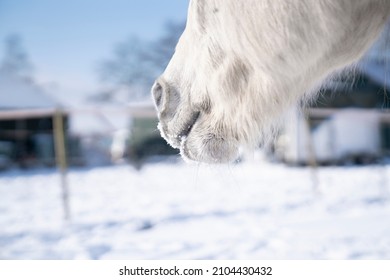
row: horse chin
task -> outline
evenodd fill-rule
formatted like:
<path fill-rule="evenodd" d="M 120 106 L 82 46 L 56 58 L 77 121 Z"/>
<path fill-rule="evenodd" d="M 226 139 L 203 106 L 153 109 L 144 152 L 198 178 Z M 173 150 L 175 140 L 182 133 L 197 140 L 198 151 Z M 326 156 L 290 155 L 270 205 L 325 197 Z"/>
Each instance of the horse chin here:
<path fill-rule="evenodd" d="M 234 140 L 230 141 L 226 138 L 211 134 L 206 137 L 203 135 L 196 134 L 196 131 L 192 131 L 187 138 L 183 140 L 180 147 L 180 151 L 182 156 L 185 160 L 189 162 L 193 161 L 214 164 L 227 163 L 232 162 L 238 158 L 238 146 Z"/>

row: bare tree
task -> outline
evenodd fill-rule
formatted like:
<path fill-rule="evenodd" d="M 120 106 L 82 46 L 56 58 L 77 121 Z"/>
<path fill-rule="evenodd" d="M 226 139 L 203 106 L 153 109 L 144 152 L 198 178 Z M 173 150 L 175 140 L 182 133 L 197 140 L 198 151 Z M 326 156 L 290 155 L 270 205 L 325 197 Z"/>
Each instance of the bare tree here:
<path fill-rule="evenodd" d="M 161 37 L 154 41 L 150 42 L 146 42 L 136 37 L 132 37 L 126 41 L 118 44 L 115 48 L 111 57 L 101 63 L 98 69 L 101 81 L 109 85 L 109 89 L 94 97 L 93 100 L 102 100 L 106 101 L 112 99 L 116 92 L 125 87 L 129 93 L 129 98 L 144 96 L 148 94 L 154 80 L 164 69 L 169 61 L 173 53 L 178 40 L 184 28 L 184 23 L 176 23 L 168 22 L 165 27 L 165 32 Z"/>
<path fill-rule="evenodd" d="M 16 34 L 11 34 L 6 38 L 5 43 L 4 56 L 3 60 L 0 65 L 0 69 L 9 73 L 20 76 L 32 78 L 31 77 L 33 71 L 33 67 L 30 61 L 27 53 L 23 45 L 22 40 L 20 36 Z"/>
<path fill-rule="evenodd" d="M 151 48 L 151 52 L 154 56 L 152 60 L 159 71 L 159 75 L 165 69 L 167 65 L 175 51 L 175 47 L 185 27 L 185 23 L 181 23 L 167 22 L 165 26 L 165 31 L 163 35 L 154 42 L 152 43 Z"/>

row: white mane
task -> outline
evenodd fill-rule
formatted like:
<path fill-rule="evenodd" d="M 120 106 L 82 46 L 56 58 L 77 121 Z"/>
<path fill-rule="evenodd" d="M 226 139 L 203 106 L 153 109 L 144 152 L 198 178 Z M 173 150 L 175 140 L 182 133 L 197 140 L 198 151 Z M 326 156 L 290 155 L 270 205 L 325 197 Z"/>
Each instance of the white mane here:
<path fill-rule="evenodd" d="M 182 154 L 185 158 L 207 162 L 227 162 L 235 159 L 240 146 L 254 147 L 272 134 L 271 130 L 287 109 L 304 98 L 331 73 L 359 59 L 377 37 L 385 23 L 390 10 L 390 1 L 381 0 L 208 0 L 191 0 L 189 8 L 187 26 L 177 46 L 176 51 L 164 74 L 157 80 L 153 89 L 153 93 L 160 120 L 159 128 L 164 138 L 173 146 L 181 149 Z"/>

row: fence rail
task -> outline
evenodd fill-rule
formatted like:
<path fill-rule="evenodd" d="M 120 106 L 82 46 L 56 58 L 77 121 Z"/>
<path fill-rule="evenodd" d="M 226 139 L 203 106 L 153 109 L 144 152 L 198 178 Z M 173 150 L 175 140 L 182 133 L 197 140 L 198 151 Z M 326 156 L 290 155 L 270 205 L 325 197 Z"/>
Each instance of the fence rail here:
<path fill-rule="evenodd" d="M 77 114 L 84 113 L 95 114 L 104 112 L 110 114 L 126 114 L 130 116 L 137 117 L 156 117 L 157 115 L 155 110 L 153 106 L 130 106 L 126 107 L 111 107 L 107 108 L 103 107 L 90 107 L 68 108 L 50 108 L 46 109 L 42 108 L 32 109 L 26 109 L 4 110 L 0 110 L 0 120 L 17 119 L 31 118 L 40 117 L 48 117 L 53 116 L 56 112 L 60 111 L 64 114 Z"/>
<path fill-rule="evenodd" d="M 311 117 L 319 117 L 324 118 L 329 117 L 336 113 L 346 109 L 347 108 L 307 108 L 309 109 L 305 110 L 308 116 Z M 361 111 L 371 112 L 375 112 L 380 118 L 381 122 L 386 123 L 390 123 L 390 110 L 374 109 L 358 109 Z"/>

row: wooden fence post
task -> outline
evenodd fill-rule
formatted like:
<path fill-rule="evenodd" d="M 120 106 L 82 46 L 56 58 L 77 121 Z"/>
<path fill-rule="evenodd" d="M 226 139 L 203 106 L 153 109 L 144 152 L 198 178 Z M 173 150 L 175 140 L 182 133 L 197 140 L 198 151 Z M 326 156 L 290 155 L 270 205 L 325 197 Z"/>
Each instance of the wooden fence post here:
<path fill-rule="evenodd" d="M 58 108 L 55 112 L 53 119 L 53 126 L 55 142 L 55 154 L 57 167 L 60 172 L 61 182 L 62 195 L 62 199 L 64 214 L 64 218 L 69 221 L 70 217 L 69 194 L 67 179 L 67 165 L 66 144 L 65 140 L 64 117 L 64 112 Z"/>
<path fill-rule="evenodd" d="M 303 116 L 304 122 L 304 128 L 307 135 L 306 147 L 308 152 L 308 162 L 310 167 L 313 190 L 317 193 L 319 193 L 319 183 L 318 166 L 313 138 L 313 136 L 310 127 L 310 115 L 307 110 L 304 110 Z"/>

